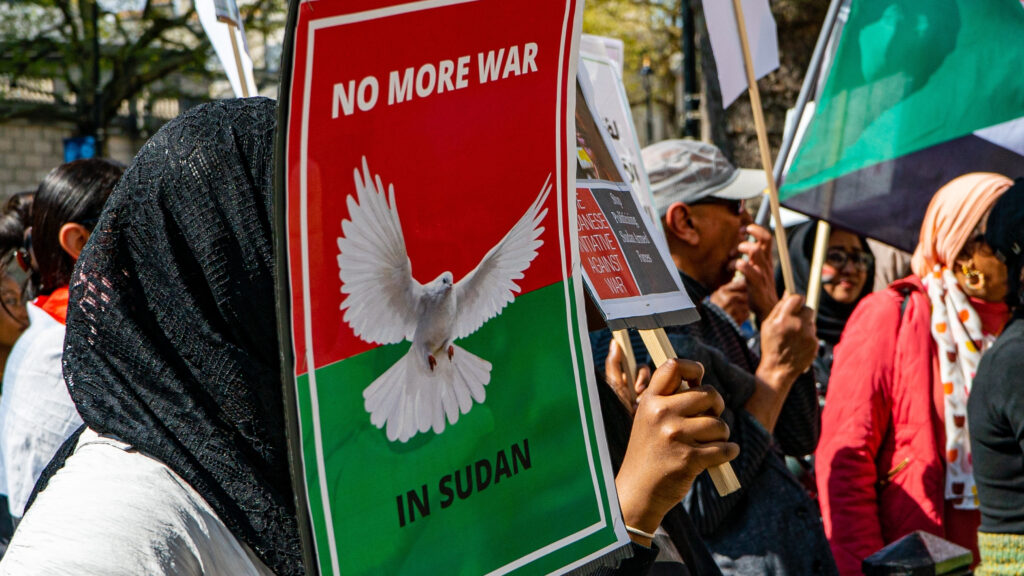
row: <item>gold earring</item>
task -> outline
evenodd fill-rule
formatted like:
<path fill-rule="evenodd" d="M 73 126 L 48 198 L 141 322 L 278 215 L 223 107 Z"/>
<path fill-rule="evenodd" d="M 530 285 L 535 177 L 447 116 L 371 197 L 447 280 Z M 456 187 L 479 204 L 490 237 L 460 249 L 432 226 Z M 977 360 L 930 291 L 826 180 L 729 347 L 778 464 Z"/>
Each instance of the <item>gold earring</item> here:
<path fill-rule="evenodd" d="M 968 288 L 977 291 L 983 290 L 985 286 L 985 275 L 974 267 L 972 262 L 969 266 L 966 264 L 961 265 L 961 271 L 965 278 L 965 282 Z"/>

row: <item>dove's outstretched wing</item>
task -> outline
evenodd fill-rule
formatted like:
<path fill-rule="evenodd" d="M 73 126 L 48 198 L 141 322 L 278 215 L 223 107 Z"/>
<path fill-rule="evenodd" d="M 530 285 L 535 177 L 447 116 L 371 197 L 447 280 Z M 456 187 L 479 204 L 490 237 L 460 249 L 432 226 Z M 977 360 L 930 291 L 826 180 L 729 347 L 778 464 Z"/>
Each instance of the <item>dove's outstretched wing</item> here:
<path fill-rule="evenodd" d="M 543 207 L 551 189 L 550 174 L 536 200 L 502 240 L 487 253 L 475 269 L 458 282 L 455 287 L 456 293 L 457 317 L 454 338 L 459 339 L 469 336 L 513 301 L 513 292 L 520 292 L 520 287 L 514 282 L 523 278 L 523 274 L 537 254 L 537 250 L 543 243 L 539 238 L 545 229 L 540 225 L 548 210 Z"/>
<path fill-rule="evenodd" d="M 349 219 L 342 222 L 343 236 L 338 238 L 337 243 L 340 252 L 337 258 L 343 294 L 348 295 L 339 307 L 345 311 L 344 320 L 349 323 L 356 335 L 369 342 L 388 344 L 412 339 L 418 319 L 420 297 L 424 287 L 414 280 L 395 203 L 393 184 L 389 186 L 386 196 L 380 177 L 372 178 L 365 157 L 362 161 L 362 175 L 358 169 L 353 170 L 357 197 L 347 196 Z"/>

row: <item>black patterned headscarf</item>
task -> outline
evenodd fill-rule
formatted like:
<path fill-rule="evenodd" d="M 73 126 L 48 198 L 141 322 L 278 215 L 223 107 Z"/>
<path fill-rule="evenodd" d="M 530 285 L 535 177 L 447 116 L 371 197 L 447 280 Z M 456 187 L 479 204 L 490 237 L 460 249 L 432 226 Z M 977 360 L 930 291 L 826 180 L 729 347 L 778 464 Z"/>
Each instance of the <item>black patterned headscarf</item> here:
<path fill-rule="evenodd" d="M 113 192 L 73 275 L 63 361 L 64 376 L 84 423 L 98 432 L 113 435 L 174 469 L 209 503 L 228 528 L 280 576 L 303 574 L 301 551 L 288 465 L 275 312 L 271 215 L 275 104 L 266 98 L 216 102 L 194 108 L 165 126 L 144 146 Z"/>

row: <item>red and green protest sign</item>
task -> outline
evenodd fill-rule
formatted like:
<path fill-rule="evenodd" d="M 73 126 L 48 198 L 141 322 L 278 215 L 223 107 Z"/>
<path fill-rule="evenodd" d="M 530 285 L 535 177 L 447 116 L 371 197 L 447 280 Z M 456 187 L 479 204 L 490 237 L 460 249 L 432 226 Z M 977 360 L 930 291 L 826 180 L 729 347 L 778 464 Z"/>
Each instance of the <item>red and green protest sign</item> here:
<path fill-rule="evenodd" d="M 627 541 L 619 517 L 587 351 L 581 341 L 581 280 L 573 271 L 571 241 L 575 229 L 569 98 L 575 98 L 575 52 L 582 6 L 575 0 L 389 2 L 381 0 L 315 0 L 299 4 L 287 100 L 286 185 L 291 322 L 304 480 L 321 574 L 458 574 L 556 571 L 587 562 Z"/>

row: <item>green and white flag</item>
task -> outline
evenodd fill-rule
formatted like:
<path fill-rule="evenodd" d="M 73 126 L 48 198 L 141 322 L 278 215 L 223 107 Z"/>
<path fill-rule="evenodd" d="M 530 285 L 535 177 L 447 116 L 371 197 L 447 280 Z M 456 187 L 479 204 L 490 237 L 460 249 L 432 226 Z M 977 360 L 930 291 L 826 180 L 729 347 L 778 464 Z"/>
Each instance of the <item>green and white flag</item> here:
<path fill-rule="evenodd" d="M 780 193 L 785 206 L 911 251 L 916 244 L 921 218 L 934 192 L 948 181 L 967 172 L 990 171 L 1014 178 L 1024 176 L 1024 5 L 1018 0 L 853 0 L 826 82 L 809 125 Z"/>

